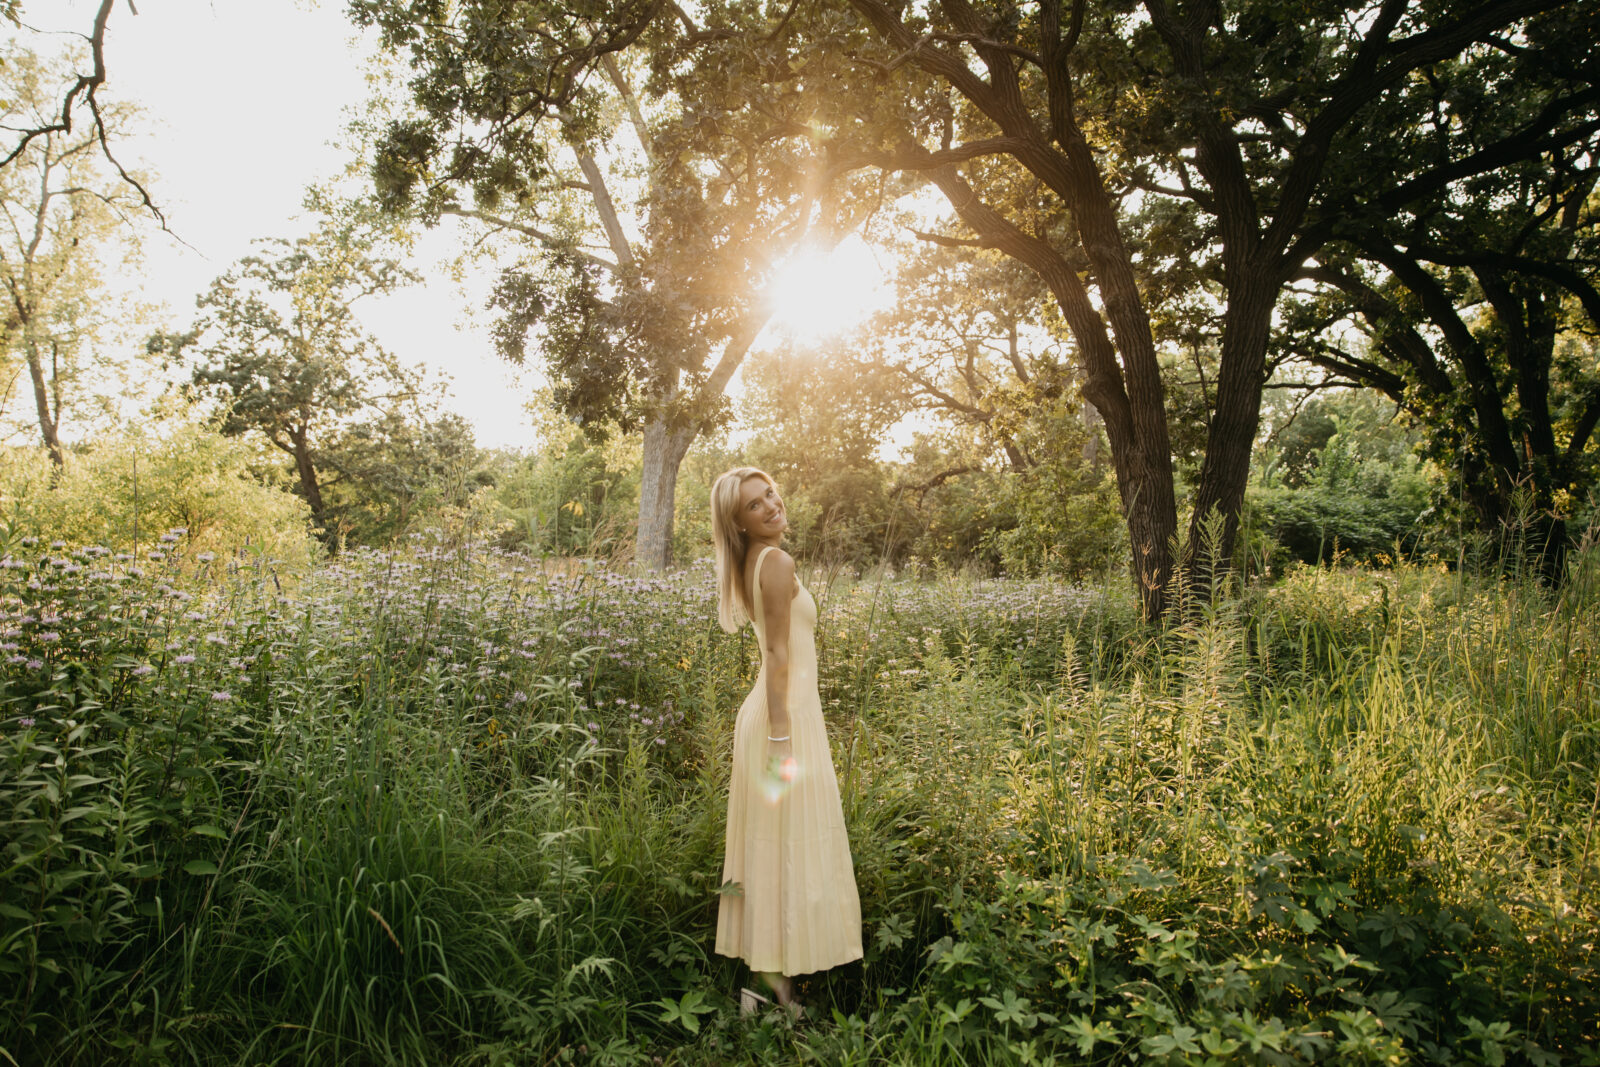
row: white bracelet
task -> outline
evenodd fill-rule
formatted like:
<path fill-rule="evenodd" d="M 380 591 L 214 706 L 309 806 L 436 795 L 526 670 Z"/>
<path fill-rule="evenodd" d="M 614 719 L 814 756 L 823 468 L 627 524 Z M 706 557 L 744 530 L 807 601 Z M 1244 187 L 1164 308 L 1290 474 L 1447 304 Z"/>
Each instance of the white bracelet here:
<path fill-rule="evenodd" d="M 767 739 L 771 742 L 781 742 L 791 740 L 791 735 L 786 735 L 782 737 L 773 737 L 769 735 Z"/>

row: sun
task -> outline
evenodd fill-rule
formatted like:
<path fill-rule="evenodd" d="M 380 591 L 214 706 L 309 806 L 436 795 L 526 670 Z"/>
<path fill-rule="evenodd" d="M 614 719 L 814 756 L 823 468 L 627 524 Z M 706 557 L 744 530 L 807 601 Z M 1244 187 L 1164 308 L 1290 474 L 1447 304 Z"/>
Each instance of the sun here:
<path fill-rule="evenodd" d="M 774 285 L 774 313 L 771 325 L 802 346 L 814 345 L 848 330 L 887 304 L 891 295 L 887 277 L 871 249 L 854 235 L 841 242 L 830 251 L 812 247 L 802 248 L 779 268 Z"/>

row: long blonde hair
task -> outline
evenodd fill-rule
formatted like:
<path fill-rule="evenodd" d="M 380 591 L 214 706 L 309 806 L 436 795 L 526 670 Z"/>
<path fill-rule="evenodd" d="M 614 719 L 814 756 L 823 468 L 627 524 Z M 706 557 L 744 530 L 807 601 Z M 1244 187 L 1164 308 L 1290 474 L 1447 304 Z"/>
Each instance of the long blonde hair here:
<path fill-rule="evenodd" d="M 760 477 L 776 489 L 776 482 L 765 472 L 755 467 L 737 467 L 724 472 L 713 483 L 710 494 L 710 502 L 718 595 L 718 622 L 725 631 L 733 633 L 752 618 L 753 609 L 744 590 L 743 571 L 747 553 L 747 534 L 737 523 L 736 516 L 740 506 L 742 484 L 750 477 Z"/>

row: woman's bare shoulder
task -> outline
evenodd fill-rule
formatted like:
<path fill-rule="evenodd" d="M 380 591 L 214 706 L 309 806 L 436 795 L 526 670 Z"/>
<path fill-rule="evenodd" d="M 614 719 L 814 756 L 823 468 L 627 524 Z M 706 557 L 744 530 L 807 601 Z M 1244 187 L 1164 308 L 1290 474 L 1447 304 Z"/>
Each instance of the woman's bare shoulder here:
<path fill-rule="evenodd" d="M 759 571 L 757 578 L 760 582 L 764 591 L 775 591 L 788 589 L 795 576 L 796 566 L 793 557 L 780 547 L 766 553 L 759 561 Z"/>

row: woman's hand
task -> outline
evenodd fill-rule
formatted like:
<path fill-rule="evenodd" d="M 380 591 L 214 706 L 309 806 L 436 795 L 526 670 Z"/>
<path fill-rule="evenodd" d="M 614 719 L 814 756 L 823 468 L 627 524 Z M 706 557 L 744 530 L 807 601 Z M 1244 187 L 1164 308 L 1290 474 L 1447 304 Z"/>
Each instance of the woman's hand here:
<path fill-rule="evenodd" d="M 785 736 L 781 735 L 770 735 L 767 743 L 768 759 L 767 764 L 769 779 L 781 788 L 785 788 L 793 783 L 798 771 L 798 765 L 793 754 L 793 745 L 792 738 L 786 737 L 780 741 L 769 740 L 771 736 Z"/>

